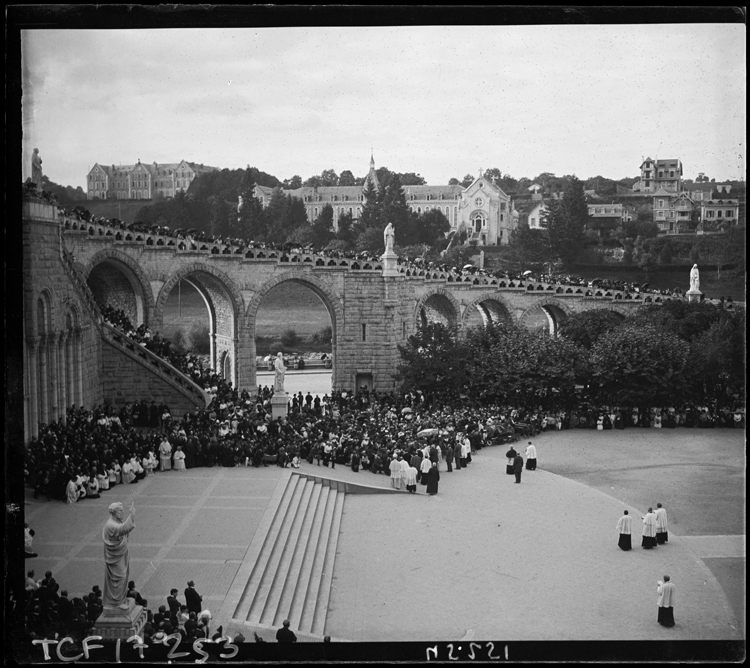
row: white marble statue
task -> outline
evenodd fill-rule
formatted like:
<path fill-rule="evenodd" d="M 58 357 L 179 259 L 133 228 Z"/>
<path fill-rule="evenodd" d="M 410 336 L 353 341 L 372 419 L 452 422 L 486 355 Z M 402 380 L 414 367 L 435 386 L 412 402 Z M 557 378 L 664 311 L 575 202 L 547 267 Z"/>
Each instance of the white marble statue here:
<path fill-rule="evenodd" d="M 384 234 L 385 254 L 394 253 L 393 247 L 395 239 L 395 228 L 390 221 L 384 229 Z"/>
<path fill-rule="evenodd" d="M 274 385 L 274 393 L 284 393 L 285 364 L 284 366 L 283 354 L 279 352 L 274 363 L 275 372 Z"/>
<path fill-rule="evenodd" d="M 42 160 L 39 154 L 39 149 L 35 147 L 31 160 L 31 181 L 36 184 L 40 190 L 42 186 L 43 171 L 42 173 Z"/>
<path fill-rule="evenodd" d="M 697 264 L 694 264 L 690 272 L 690 291 L 697 292 L 700 290 L 700 285 L 699 270 Z"/>

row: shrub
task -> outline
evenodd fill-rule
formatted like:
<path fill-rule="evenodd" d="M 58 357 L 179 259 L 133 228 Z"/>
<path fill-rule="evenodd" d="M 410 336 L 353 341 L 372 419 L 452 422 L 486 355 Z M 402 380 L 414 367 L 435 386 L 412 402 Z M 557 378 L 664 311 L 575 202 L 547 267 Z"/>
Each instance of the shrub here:
<path fill-rule="evenodd" d="M 332 326 L 327 326 L 322 328 L 317 332 L 312 335 L 312 339 L 313 343 L 330 343 L 332 339 Z"/>
<path fill-rule="evenodd" d="M 286 348 L 292 348 L 299 343 L 299 336 L 295 330 L 290 328 L 283 332 L 280 338 L 281 344 Z"/>

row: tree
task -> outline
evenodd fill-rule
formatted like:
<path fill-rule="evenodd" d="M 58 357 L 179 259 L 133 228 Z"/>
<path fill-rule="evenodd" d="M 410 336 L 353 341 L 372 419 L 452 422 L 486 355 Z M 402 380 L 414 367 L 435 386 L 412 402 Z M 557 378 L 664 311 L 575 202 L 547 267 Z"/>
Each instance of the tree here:
<path fill-rule="evenodd" d="M 687 388 L 686 378 L 684 373 L 688 359 L 688 344 L 670 331 L 651 325 L 628 322 L 602 335 L 592 348 L 590 357 L 592 380 L 598 385 L 600 400 L 616 405 L 660 406 L 671 405 L 683 399 Z"/>
<path fill-rule="evenodd" d="M 380 190 L 376 189 L 372 181 L 368 181 L 364 194 L 364 202 L 362 210 L 359 220 L 359 225 L 364 229 L 371 227 L 381 229 L 385 227 L 382 216 L 381 198 L 381 194 Z"/>
<path fill-rule="evenodd" d="M 420 175 L 413 172 L 409 172 L 398 175 L 402 185 L 425 185 L 426 183 L 425 179 Z"/>
<path fill-rule="evenodd" d="M 338 185 L 341 186 L 353 186 L 357 185 L 356 180 L 353 174 L 350 170 L 345 170 L 340 173 Z"/>
<path fill-rule="evenodd" d="M 346 212 L 340 214 L 337 223 L 336 239 L 344 242 L 347 246 L 353 244 L 355 233 L 353 227 L 353 219 L 352 214 Z"/>
<path fill-rule="evenodd" d="M 289 189 L 293 190 L 298 189 L 302 187 L 302 180 L 299 175 L 295 175 L 290 179 L 286 179 L 283 183 L 285 189 Z"/>
<path fill-rule="evenodd" d="M 526 222 L 522 222 L 516 229 L 512 230 L 509 243 L 509 258 L 515 266 L 515 270 L 541 270 L 545 264 L 553 258 L 550 247 L 549 236 L 546 230 L 532 230 Z"/>
<path fill-rule="evenodd" d="M 429 322 L 425 325 L 421 325 L 415 335 L 409 336 L 406 343 L 397 345 L 401 359 L 397 369 L 396 379 L 402 382 L 404 391 L 419 389 L 429 394 L 438 394 L 449 388 L 460 389 L 466 385 L 468 378 L 466 371 L 466 349 L 454 333 L 441 323 Z"/>
<path fill-rule="evenodd" d="M 473 182 L 475 179 L 474 175 L 466 174 L 463 179 L 462 178 L 461 184 L 464 188 L 468 188 Z"/>
<path fill-rule="evenodd" d="M 284 193 L 281 187 L 276 187 L 273 192 L 266 213 L 268 221 L 268 230 L 266 240 L 272 243 L 282 243 L 293 229 L 307 222 L 307 214 L 303 201 Z"/>
<path fill-rule="evenodd" d="M 209 199 L 210 211 L 210 226 L 211 234 L 215 236 L 225 236 L 234 238 L 240 235 L 241 228 L 237 220 L 237 213 L 231 209 L 226 201 L 218 197 L 212 195 Z"/>
<path fill-rule="evenodd" d="M 624 323 L 622 317 L 615 312 L 605 309 L 595 309 L 571 315 L 562 321 L 560 328 L 560 335 L 567 339 L 588 350 L 605 334 Z"/>
<path fill-rule="evenodd" d="M 339 185 L 339 177 L 333 169 L 327 169 L 322 172 L 320 176 L 321 176 L 322 186 L 335 186 Z"/>
<path fill-rule="evenodd" d="M 412 244 L 425 244 L 433 246 L 444 241 L 446 233 L 451 229 L 450 223 L 444 214 L 438 209 L 431 209 L 418 215 L 416 218 L 414 226 L 416 232 L 413 236 Z M 399 245 L 407 245 L 405 242 Z"/>
<path fill-rule="evenodd" d="M 454 177 L 449 180 L 448 185 L 459 185 L 461 184 L 459 180 L 456 178 Z"/>
<path fill-rule="evenodd" d="M 238 224 L 239 232 L 238 236 L 252 240 L 265 240 L 267 236 L 269 223 L 267 214 L 258 198 L 251 195 L 243 200 L 242 207 L 239 213 L 239 217 Z"/>
<path fill-rule="evenodd" d="M 571 267 L 583 247 L 585 239 L 585 233 L 589 220 L 588 207 L 585 200 L 582 181 L 572 176 L 561 200 L 552 200 L 547 211 L 543 216 L 543 220 L 547 228 L 552 249 L 560 258 L 564 266 Z"/>
<path fill-rule="evenodd" d="M 315 175 L 309 178 L 305 181 L 303 185 L 307 187 L 320 187 L 324 185 L 322 180 L 320 176 Z"/>
<path fill-rule="evenodd" d="M 329 204 L 325 204 L 317 218 L 313 221 L 312 228 L 314 243 L 317 248 L 323 248 L 331 240 L 335 237 L 335 233 L 333 229 L 333 207 Z"/>

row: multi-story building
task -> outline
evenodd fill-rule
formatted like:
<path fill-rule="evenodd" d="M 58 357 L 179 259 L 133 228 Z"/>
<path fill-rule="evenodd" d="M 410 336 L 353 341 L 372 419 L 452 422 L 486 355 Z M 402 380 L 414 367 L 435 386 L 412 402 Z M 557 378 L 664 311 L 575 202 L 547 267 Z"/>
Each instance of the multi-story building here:
<path fill-rule="evenodd" d="M 641 177 L 633 186 L 633 192 L 654 193 L 661 189 L 672 192 L 679 192 L 681 189 L 683 169 L 680 159 L 673 159 L 653 160 L 648 156 L 642 163 L 640 167 Z"/>
<path fill-rule="evenodd" d="M 704 224 L 704 229 L 706 225 L 718 227 L 723 223 L 732 224 L 737 224 L 739 215 L 739 201 L 731 199 L 714 199 L 700 202 L 700 222 Z"/>
<path fill-rule="evenodd" d="M 167 198 L 171 198 L 180 190 L 186 191 L 198 174 L 220 169 L 182 160 L 178 163 L 143 163 L 139 160 L 135 165 L 102 165 L 96 163 L 87 175 L 87 199 L 152 199 L 157 193 Z"/>
<path fill-rule="evenodd" d="M 467 240 L 475 240 L 481 245 L 508 244 L 514 223 L 511 213 L 511 198 L 491 180 L 481 174 L 466 188 L 459 185 L 434 186 L 430 185 L 412 185 L 402 186 L 406 201 L 411 210 L 419 214 L 435 209 L 444 214 L 450 223 L 452 232 L 467 232 Z M 315 220 L 328 203 L 333 209 L 335 230 L 340 215 L 349 213 L 355 221 L 359 219 L 365 203 L 365 193 L 370 182 L 379 187 L 373 158 L 371 157 L 369 172 L 363 186 L 328 186 L 324 187 L 304 186 L 284 193 L 303 200 L 309 221 Z M 273 194 L 274 188 L 256 185 L 254 195 L 266 208 Z"/>
<path fill-rule="evenodd" d="M 710 182 L 705 182 L 707 183 L 693 184 L 689 187 L 689 192 L 691 199 L 696 202 L 714 199 L 730 194 L 732 188 L 732 184 L 718 184 Z"/>
<path fill-rule="evenodd" d="M 696 208 L 696 204 L 686 192 L 674 193 L 661 188 L 653 197 L 653 220 L 657 225 L 661 234 L 678 234 L 688 232 L 693 212 Z"/>
<path fill-rule="evenodd" d="M 600 237 L 605 236 L 607 232 L 615 229 L 623 223 L 623 205 L 619 203 L 597 203 L 588 205 L 589 222 L 588 225 L 589 229 L 597 232 Z"/>

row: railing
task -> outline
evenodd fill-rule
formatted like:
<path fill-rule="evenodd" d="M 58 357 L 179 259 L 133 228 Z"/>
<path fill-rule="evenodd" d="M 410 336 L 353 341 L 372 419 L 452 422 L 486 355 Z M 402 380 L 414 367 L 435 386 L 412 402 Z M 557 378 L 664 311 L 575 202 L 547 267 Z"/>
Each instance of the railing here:
<path fill-rule="evenodd" d="M 166 380 L 194 401 L 198 405 L 208 406 L 211 400 L 210 394 L 165 360 L 142 346 L 108 323 L 102 322 L 103 337 L 117 347 L 126 351 L 132 356 L 136 357 L 145 366 L 157 372 Z"/>
<path fill-rule="evenodd" d="M 87 283 L 75 266 L 73 257 L 66 249 L 61 235 L 59 240 L 60 256 L 61 262 L 66 272 L 71 283 L 77 291 L 93 315 L 95 324 L 98 326 L 103 320 L 99 307 Z"/>

